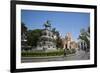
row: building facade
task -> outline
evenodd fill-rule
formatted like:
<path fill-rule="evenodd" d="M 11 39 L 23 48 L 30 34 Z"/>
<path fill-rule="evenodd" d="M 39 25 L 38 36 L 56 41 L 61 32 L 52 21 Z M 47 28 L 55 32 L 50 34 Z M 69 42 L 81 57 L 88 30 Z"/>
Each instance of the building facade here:
<path fill-rule="evenodd" d="M 78 48 L 78 44 L 72 39 L 71 33 L 67 33 L 67 34 L 63 40 L 63 49 L 74 49 Z"/>

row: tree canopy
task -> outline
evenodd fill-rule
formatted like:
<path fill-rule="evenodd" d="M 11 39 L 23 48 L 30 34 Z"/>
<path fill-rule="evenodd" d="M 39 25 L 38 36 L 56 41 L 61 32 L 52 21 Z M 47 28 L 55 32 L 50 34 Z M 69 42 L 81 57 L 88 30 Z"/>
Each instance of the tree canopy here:
<path fill-rule="evenodd" d="M 23 33 L 27 31 L 27 26 L 26 28 L 25 23 L 21 22 L 21 33 Z"/>
<path fill-rule="evenodd" d="M 33 46 L 35 46 L 36 48 L 37 44 L 37 43 L 41 35 L 41 29 L 37 29 L 33 30 L 30 30 L 29 29 L 27 38 L 28 42 L 27 40 L 28 45 Z"/>

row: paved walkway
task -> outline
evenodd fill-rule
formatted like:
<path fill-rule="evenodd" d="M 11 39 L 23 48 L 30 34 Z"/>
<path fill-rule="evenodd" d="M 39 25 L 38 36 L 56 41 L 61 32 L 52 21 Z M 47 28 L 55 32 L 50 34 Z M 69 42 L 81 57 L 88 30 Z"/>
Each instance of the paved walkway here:
<path fill-rule="evenodd" d="M 77 51 L 75 54 L 75 55 L 67 57 L 68 60 L 85 60 L 89 59 L 90 54 L 91 53 L 87 52 L 80 50 L 81 51 Z"/>

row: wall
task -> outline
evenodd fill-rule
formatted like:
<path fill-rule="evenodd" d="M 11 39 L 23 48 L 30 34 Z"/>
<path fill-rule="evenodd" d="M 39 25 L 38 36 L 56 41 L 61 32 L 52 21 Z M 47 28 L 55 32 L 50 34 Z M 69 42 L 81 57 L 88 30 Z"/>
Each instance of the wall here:
<path fill-rule="evenodd" d="M 10 0 L 0 0 L 0 73 L 10 73 Z M 48 71 L 36 72 L 34 73 L 56 73 L 54 72 L 58 73 L 56 72 L 61 73 L 99 73 L 100 71 L 100 52 L 99 54 L 100 50 L 100 44 L 99 46 L 100 40 L 99 42 L 100 38 L 98 38 L 98 67 L 96 68 L 92 68 L 78 69 L 63 70 Z M 98 6 L 98 37 L 100 37 L 100 32 L 99 34 L 100 29 L 99 27 L 100 27 L 99 23 L 100 24 L 99 18 L 100 20 L 100 5 L 99 0 L 33 0 L 36 1 L 43 1 L 48 2 L 46 1 L 50 2 L 67 3 L 82 4 L 86 4 L 95 5 L 97 4 Z"/>

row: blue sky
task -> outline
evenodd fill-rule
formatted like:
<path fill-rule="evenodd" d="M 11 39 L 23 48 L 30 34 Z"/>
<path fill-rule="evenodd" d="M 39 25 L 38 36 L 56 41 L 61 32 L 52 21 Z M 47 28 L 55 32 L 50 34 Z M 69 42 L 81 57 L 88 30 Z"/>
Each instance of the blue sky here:
<path fill-rule="evenodd" d="M 88 13 L 84 13 L 80 12 L 82 13 L 76 12 L 62 12 L 48 11 L 43 11 L 29 10 L 21 10 L 21 21 L 25 23 L 25 25 L 29 30 L 32 29 L 30 30 L 38 29 L 42 29 L 44 28 L 43 25 L 47 20 L 50 20 L 51 24 L 51 25 L 54 29 L 55 27 L 57 31 L 59 31 L 62 37 L 65 37 L 66 33 L 70 32 L 71 33 L 73 38 L 76 39 L 78 38 L 80 31 L 80 29 L 84 28 L 86 29 L 90 24 L 90 14 Z"/>

